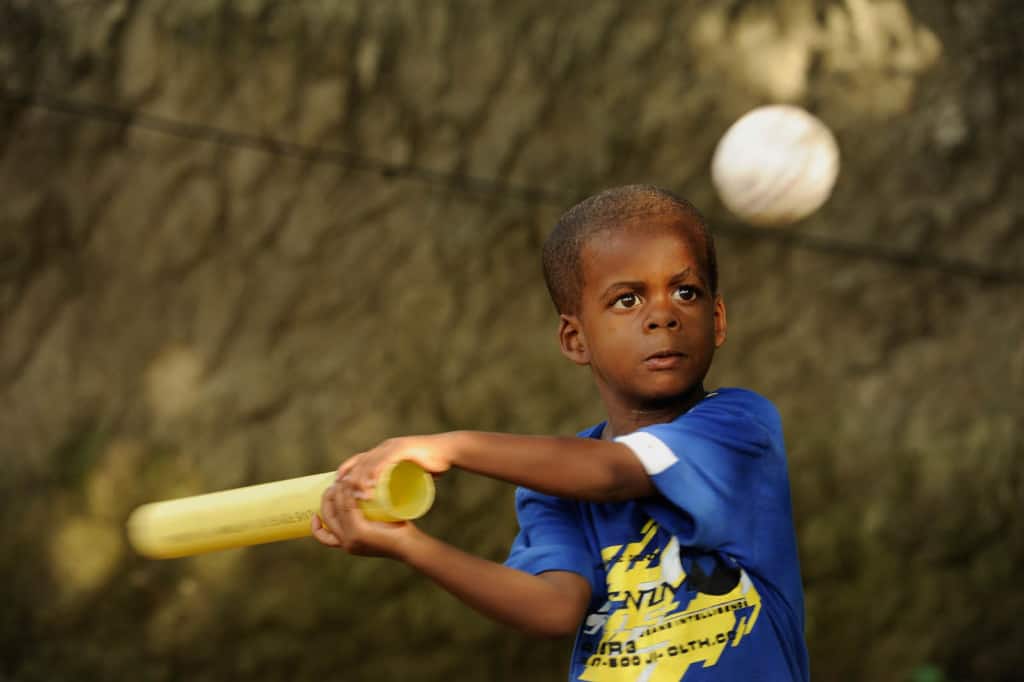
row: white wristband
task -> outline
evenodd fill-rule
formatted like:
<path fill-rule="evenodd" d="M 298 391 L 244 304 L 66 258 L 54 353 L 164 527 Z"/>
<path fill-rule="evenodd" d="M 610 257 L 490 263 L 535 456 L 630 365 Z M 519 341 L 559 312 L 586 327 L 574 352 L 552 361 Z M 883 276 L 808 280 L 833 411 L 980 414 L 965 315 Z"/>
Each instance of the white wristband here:
<path fill-rule="evenodd" d="M 623 443 L 632 450 L 640 461 L 648 475 L 653 476 L 662 472 L 677 462 L 678 458 L 666 444 L 655 436 L 646 432 L 638 431 L 614 439 L 615 442 Z"/>

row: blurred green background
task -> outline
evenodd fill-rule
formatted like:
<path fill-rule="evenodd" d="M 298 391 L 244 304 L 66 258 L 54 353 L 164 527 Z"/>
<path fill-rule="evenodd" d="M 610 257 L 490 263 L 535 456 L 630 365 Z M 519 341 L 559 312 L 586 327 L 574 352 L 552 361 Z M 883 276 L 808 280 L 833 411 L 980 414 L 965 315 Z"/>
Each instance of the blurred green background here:
<path fill-rule="evenodd" d="M 302 540 L 165 562 L 142 561 L 125 546 L 123 519 L 145 501 L 319 472 L 387 436 L 461 428 L 569 434 L 601 417 L 588 375 L 561 359 L 555 343 L 556 320 L 539 275 L 539 244 L 561 211 L 592 191 L 627 182 L 654 182 L 687 196 L 707 214 L 717 234 L 731 332 L 708 384 L 748 386 L 776 401 L 786 425 L 808 610 L 808 636 L 814 680 L 1010 682 L 1024 669 L 1021 508 L 1024 504 L 1024 172 L 1024 6 L 1016 0 L 716 0 L 551 2 L 336 0 L 0 0 L 0 586 L 0 680 L 563 680 L 571 641 L 535 641 L 486 621 L 401 565 L 329 552 Z M 777 101 L 805 106 L 832 127 L 841 147 L 842 167 L 834 195 L 815 216 L 787 228 L 753 229 L 731 217 L 714 194 L 707 169 L 716 142 L 732 121 L 754 106 Z M 444 478 L 424 527 L 461 547 L 500 561 L 516 531 L 510 486 L 457 473 Z"/>

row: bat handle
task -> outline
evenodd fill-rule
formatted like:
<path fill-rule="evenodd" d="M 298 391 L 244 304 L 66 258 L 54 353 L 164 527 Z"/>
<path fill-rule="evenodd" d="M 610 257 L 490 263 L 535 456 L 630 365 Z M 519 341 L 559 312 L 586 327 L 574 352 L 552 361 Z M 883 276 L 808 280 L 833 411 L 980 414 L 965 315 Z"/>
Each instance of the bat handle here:
<path fill-rule="evenodd" d="M 365 517 L 371 520 L 388 521 L 412 520 L 423 516 L 432 506 L 435 496 L 435 488 L 432 476 L 413 461 L 403 460 L 384 472 L 378 479 L 373 498 L 360 501 L 359 505 Z"/>

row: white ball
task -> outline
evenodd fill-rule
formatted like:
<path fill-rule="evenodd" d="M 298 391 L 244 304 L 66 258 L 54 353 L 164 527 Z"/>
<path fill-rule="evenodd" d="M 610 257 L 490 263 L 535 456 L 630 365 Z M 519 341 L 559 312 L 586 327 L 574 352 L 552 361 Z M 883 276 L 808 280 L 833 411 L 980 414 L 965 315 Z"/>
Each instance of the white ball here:
<path fill-rule="evenodd" d="M 782 225 L 800 220 L 818 209 L 829 197 L 838 174 L 839 164 L 839 149 L 833 134 L 820 120 L 801 108 L 788 105 L 771 105 L 757 108 L 744 115 L 727 130 L 717 146 L 711 165 L 712 180 L 721 199 L 728 209 L 743 220 L 756 225 Z"/>

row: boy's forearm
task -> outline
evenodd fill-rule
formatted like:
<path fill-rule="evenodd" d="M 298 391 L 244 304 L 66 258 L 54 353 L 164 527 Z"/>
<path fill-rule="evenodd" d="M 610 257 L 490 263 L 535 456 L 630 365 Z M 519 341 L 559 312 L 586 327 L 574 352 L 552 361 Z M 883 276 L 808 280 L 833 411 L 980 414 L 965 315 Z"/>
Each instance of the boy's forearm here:
<path fill-rule="evenodd" d="M 574 633 L 589 602 L 590 587 L 582 577 L 568 574 L 536 576 L 469 554 L 417 530 L 410 534 L 397 557 L 432 580 L 469 606 L 489 617 L 526 632 L 543 636 L 562 636 Z"/>
<path fill-rule="evenodd" d="M 455 443 L 452 465 L 463 469 L 523 486 L 555 496 L 601 502 L 614 501 L 648 496 L 654 493 L 653 485 L 635 454 L 625 445 L 611 441 L 570 437 L 526 436 L 466 431 L 451 433 Z"/>

